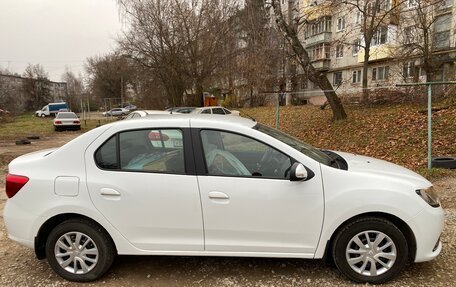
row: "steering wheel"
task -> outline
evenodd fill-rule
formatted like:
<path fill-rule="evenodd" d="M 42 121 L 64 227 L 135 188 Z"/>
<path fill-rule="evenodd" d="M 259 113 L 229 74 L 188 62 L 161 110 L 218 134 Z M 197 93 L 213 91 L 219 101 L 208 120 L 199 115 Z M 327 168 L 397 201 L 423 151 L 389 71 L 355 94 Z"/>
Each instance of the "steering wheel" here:
<path fill-rule="evenodd" d="M 265 152 L 260 160 L 257 165 L 259 171 L 266 163 L 268 163 L 271 159 L 269 158 L 271 158 L 273 153 L 273 149 L 271 148 L 267 148 L 269 149 Z"/>

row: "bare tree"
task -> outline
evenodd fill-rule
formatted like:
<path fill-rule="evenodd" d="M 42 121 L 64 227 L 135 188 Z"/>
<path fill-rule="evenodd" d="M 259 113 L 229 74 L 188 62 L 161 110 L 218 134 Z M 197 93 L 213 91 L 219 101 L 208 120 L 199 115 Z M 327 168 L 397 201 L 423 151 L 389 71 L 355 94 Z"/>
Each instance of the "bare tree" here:
<path fill-rule="evenodd" d="M 124 92 L 127 84 L 131 83 L 134 75 L 134 70 L 129 63 L 128 59 L 117 53 L 113 53 L 108 55 L 91 57 L 87 59 L 87 63 L 85 64 L 85 68 L 88 75 L 88 86 L 93 94 L 95 100 L 96 98 L 101 105 L 104 98 L 123 98 L 122 92 Z"/>
<path fill-rule="evenodd" d="M 64 72 L 61 77 L 62 81 L 66 83 L 66 95 L 67 99 L 66 100 L 70 108 L 70 109 L 79 111 L 80 102 L 83 98 L 85 91 L 84 85 L 83 83 L 83 79 L 81 75 L 77 76 L 67 67 L 66 67 Z"/>
<path fill-rule="evenodd" d="M 342 120 L 348 117 L 339 97 L 334 90 L 326 75 L 326 73 L 316 70 L 311 63 L 309 56 L 298 36 L 297 23 L 295 22 L 287 23 L 283 16 L 280 4 L 280 0 L 271 0 L 271 5 L 273 9 L 277 24 L 279 28 L 283 33 L 286 39 L 290 45 L 295 55 L 296 60 L 306 73 L 309 79 L 319 87 L 324 93 L 333 112 L 333 120 Z M 306 22 L 306 19 L 298 19 L 299 22 Z"/>
<path fill-rule="evenodd" d="M 41 107 L 45 104 L 50 102 L 53 100 L 51 96 L 50 87 L 50 81 L 47 73 L 44 69 L 40 64 L 33 65 L 29 64 L 26 68 L 23 77 L 26 79 L 23 85 L 23 90 L 26 95 L 27 99 L 27 106 L 29 110 L 36 109 Z"/>
<path fill-rule="evenodd" d="M 358 49 L 363 50 L 362 90 L 362 102 L 367 103 L 369 100 L 368 77 L 368 71 L 371 54 L 371 48 L 375 45 L 385 44 L 388 40 L 388 24 L 398 24 L 400 9 L 407 0 L 397 0 L 393 1 L 389 0 L 332 0 L 335 9 L 342 15 L 356 17 L 354 25 L 345 24 L 345 19 L 343 25 L 347 27 L 342 35 L 337 41 L 350 45 Z M 347 39 L 352 40 L 355 36 L 356 40 L 347 42 Z M 357 37 L 361 34 L 361 39 Z"/>
<path fill-rule="evenodd" d="M 238 10 L 235 1 L 201 0 L 188 1 L 180 0 L 150 0 L 146 1 L 138 0 L 118 0 L 124 17 L 131 27 L 119 41 L 122 50 L 132 58 L 155 74 L 165 89 L 171 105 L 179 105 L 182 101 L 182 96 L 186 93 L 200 95 L 211 86 L 216 74 L 222 70 L 224 65 L 232 55 L 228 53 L 225 47 L 228 38 L 232 36 L 232 18 Z"/>
<path fill-rule="evenodd" d="M 421 0 L 415 2 L 413 7 L 407 11 L 401 12 L 401 27 L 399 36 L 400 40 L 400 45 L 396 52 L 396 57 L 404 60 L 417 59 L 421 59 L 421 66 L 426 73 L 426 81 L 430 82 L 435 79 L 434 74 L 442 63 L 434 53 L 440 50 L 448 48 L 450 44 L 449 30 L 451 30 L 451 23 L 452 19 L 451 14 L 438 15 L 435 10 L 445 8 L 446 0 Z M 410 70 L 416 68 L 405 65 L 404 68 L 404 76 L 408 76 Z"/>

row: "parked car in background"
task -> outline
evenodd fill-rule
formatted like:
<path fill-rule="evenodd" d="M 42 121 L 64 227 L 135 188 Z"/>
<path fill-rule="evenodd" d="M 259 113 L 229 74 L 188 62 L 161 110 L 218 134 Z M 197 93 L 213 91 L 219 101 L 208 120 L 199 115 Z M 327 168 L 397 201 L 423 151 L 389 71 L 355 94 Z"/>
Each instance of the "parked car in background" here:
<path fill-rule="evenodd" d="M 172 113 L 168 111 L 154 110 L 139 110 L 137 111 L 132 112 L 124 119 L 131 119 L 144 117 L 148 115 L 157 114 L 168 114 Z"/>
<path fill-rule="evenodd" d="M 80 130 L 80 120 L 78 116 L 73 112 L 59 112 L 54 119 L 53 122 L 54 127 L 55 131 L 63 130 L 72 129 Z"/>
<path fill-rule="evenodd" d="M 239 111 L 231 111 L 221 106 L 211 106 L 207 107 L 202 107 L 196 108 L 190 112 L 193 114 L 208 114 L 227 115 L 234 115 L 239 116 Z"/>
<path fill-rule="evenodd" d="M 173 113 L 180 113 L 187 114 L 192 112 L 197 107 L 174 107 L 166 109 L 166 111 L 169 111 Z"/>
<path fill-rule="evenodd" d="M 109 111 L 105 112 L 102 113 L 102 115 L 106 117 L 107 116 L 124 116 L 130 113 L 131 112 L 127 109 L 123 108 L 114 108 Z"/>
<path fill-rule="evenodd" d="M 136 106 L 132 104 L 127 104 L 124 108 L 130 111 L 134 111 L 137 110 L 137 106 Z"/>
<path fill-rule="evenodd" d="M 50 103 L 42 108 L 42 109 L 35 112 L 35 116 L 38 117 L 54 116 L 62 109 L 66 109 L 68 112 L 68 107 L 67 103 L 63 102 L 59 102 L 61 103 Z"/>
<path fill-rule="evenodd" d="M 280 131 L 241 117 L 225 117 L 206 115 L 154 115 L 135 120 L 119 121 L 93 129 L 57 149 L 40 151 L 18 157 L 9 164 L 6 179 L 6 200 L 3 217 L 9 238 L 34 250 L 38 259 L 47 259 L 51 268 L 63 278 L 73 281 L 91 281 L 101 277 L 110 267 L 118 254 L 128 255 L 237 256 L 316 259 L 331 258 L 342 274 L 356 282 L 383 283 L 397 276 L 409 262 L 422 262 L 434 259 L 443 250 L 440 238 L 444 225 L 444 213 L 431 182 L 406 168 L 378 159 L 342 152 L 317 149 Z"/>

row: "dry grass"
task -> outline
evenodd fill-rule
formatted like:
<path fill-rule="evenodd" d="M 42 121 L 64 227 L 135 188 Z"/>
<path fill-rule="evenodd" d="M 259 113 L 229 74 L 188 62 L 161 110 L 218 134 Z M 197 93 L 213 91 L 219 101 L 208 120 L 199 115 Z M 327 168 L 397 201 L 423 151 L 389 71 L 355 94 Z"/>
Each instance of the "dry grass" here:
<path fill-rule="evenodd" d="M 14 120 L 6 123 L 0 124 L 0 140 L 17 140 L 31 135 L 46 136 L 50 136 L 55 133 L 53 125 L 53 117 L 40 118 L 34 117 L 33 114 L 24 114 L 14 118 Z M 81 131 L 82 133 L 94 128 L 99 124 L 105 124 L 110 118 L 106 120 L 81 120 Z"/>
<path fill-rule="evenodd" d="M 366 107 L 347 107 L 348 119 L 340 122 L 331 122 L 331 110 L 321 110 L 317 107 L 311 106 L 296 106 L 280 107 L 280 129 L 297 137 L 313 145 L 321 148 L 344 151 L 376 157 L 408 167 L 428 177 L 437 177 L 451 174 L 456 175 L 456 171 L 437 169 L 427 171 L 427 114 L 422 112 L 426 107 L 421 105 L 396 105 L 392 106 Z M 456 109 L 455 106 L 433 113 L 433 156 L 456 156 Z M 272 126 L 275 126 L 275 107 L 261 107 L 241 110 L 253 117 L 259 122 Z"/>

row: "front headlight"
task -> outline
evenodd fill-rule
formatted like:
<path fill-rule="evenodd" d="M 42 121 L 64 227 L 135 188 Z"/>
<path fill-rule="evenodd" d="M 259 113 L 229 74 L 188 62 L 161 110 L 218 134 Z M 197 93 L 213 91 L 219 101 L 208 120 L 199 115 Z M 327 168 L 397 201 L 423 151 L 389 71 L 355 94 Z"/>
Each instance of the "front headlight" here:
<path fill-rule="evenodd" d="M 426 189 L 422 189 L 416 190 L 416 193 L 425 201 L 430 205 L 433 207 L 438 207 L 440 206 L 440 202 L 437 194 L 432 186 Z"/>

